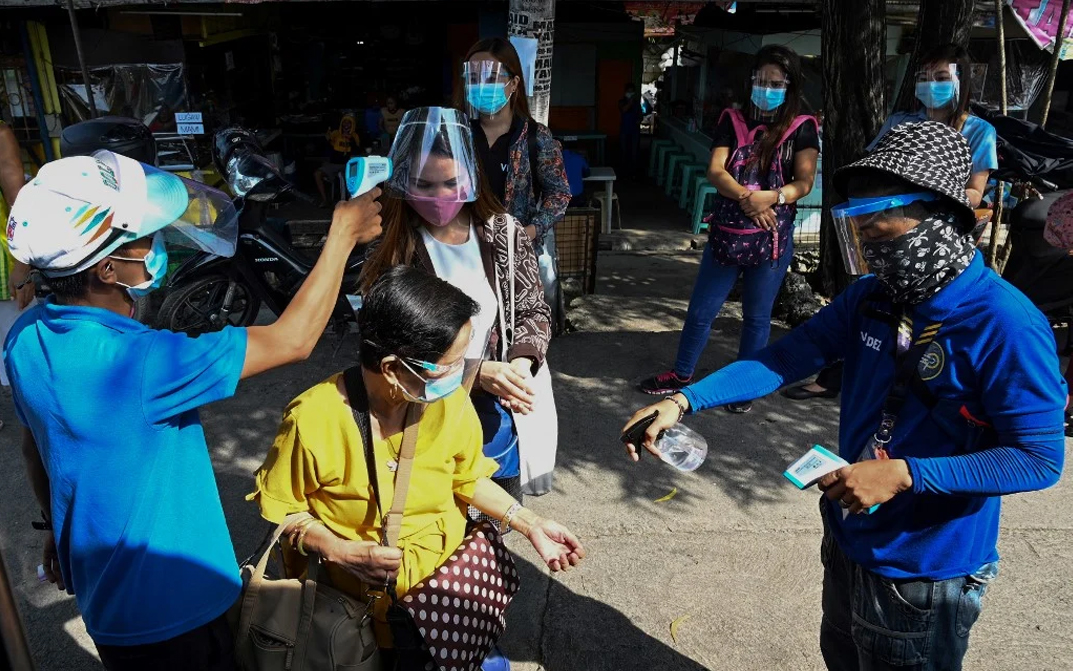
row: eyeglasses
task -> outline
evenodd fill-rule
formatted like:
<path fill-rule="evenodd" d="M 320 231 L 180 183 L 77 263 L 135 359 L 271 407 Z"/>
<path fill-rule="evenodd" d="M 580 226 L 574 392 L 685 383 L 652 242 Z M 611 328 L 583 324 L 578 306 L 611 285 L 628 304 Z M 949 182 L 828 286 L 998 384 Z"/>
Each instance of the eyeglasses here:
<path fill-rule="evenodd" d="M 466 361 L 465 355 L 456 361 L 449 364 L 438 364 L 408 357 L 403 357 L 396 355 L 406 368 L 415 375 L 422 379 L 426 379 L 426 377 L 410 366 L 429 372 L 428 379 L 437 379 L 451 374 L 456 372 L 465 365 Z M 375 342 L 365 338 L 364 342 L 377 348 L 383 351 L 389 351 Z"/>

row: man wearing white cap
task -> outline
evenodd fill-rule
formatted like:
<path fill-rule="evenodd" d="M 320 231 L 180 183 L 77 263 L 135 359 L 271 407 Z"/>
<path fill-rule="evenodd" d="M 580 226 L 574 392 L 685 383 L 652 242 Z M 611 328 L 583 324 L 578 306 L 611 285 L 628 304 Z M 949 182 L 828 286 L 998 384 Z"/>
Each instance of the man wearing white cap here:
<path fill-rule="evenodd" d="M 238 231 L 234 208 L 225 194 L 110 152 L 99 152 L 93 157 L 69 157 L 46 165 L 22 190 L 7 221 L 7 241 L 13 256 L 43 274 L 54 294 L 17 320 L 3 347 L 18 416 L 26 426 L 23 449 L 34 491 L 53 530 L 45 546 L 46 578 L 75 595 L 85 623 L 107 669 L 234 669 L 231 635 L 223 616 L 239 595 L 241 584 L 197 410 L 202 405 L 234 395 L 239 380 L 309 356 L 337 300 L 345 263 L 353 247 L 380 235 L 379 190 L 338 206 L 319 261 L 284 313 L 274 325 L 226 329 L 196 337 L 148 328 L 130 318 L 135 300 L 160 285 L 167 267 L 167 246 L 179 244 L 223 254 L 233 253 Z"/>

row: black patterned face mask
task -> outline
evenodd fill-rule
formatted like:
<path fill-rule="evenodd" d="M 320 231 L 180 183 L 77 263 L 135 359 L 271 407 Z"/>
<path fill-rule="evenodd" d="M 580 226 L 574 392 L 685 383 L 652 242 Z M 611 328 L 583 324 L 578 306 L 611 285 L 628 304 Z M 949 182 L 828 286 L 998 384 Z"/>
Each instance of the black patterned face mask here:
<path fill-rule="evenodd" d="M 953 215 L 930 217 L 905 234 L 892 240 L 879 242 L 861 242 L 861 250 L 868 266 L 896 303 L 916 305 L 933 296 L 963 272 L 973 259 L 975 248 L 968 235 L 960 232 Z"/>

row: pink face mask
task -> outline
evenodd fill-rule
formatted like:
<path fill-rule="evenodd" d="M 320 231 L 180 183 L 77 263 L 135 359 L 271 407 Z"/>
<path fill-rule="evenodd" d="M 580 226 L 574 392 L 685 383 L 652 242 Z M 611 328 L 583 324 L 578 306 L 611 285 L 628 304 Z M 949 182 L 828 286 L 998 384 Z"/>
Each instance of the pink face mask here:
<path fill-rule="evenodd" d="M 449 200 L 437 198 L 420 198 L 412 196 L 407 200 L 411 207 L 426 221 L 432 225 L 442 227 L 450 223 L 459 213 L 466 202 L 453 199 Z"/>

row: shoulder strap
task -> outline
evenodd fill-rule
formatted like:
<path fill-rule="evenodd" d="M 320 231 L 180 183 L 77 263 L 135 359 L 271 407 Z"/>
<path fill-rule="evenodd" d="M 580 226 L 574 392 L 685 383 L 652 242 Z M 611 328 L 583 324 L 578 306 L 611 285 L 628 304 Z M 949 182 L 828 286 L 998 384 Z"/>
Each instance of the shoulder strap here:
<path fill-rule="evenodd" d="M 539 201 L 543 192 L 543 188 L 537 162 L 539 156 L 538 133 L 538 129 L 535 122 L 530 120 L 526 122 L 528 160 L 530 165 L 533 192 Z"/>
<path fill-rule="evenodd" d="M 758 126 L 751 134 L 749 130 L 743 115 L 741 111 L 736 109 L 726 109 L 723 114 L 729 116 L 735 135 L 738 149 L 752 143 L 755 137 L 755 131 L 759 130 L 762 126 Z"/>
<path fill-rule="evenodd" d="M 406 421 L 399 457 L 399 465 L 396 477 L 394 496 L 392 506 L 385 517 L 383 534 L 385 545 L 389 547 L 397 547 L 402 525 L 406 501 L 412 473 L 418 436 L 418 427 L 423 408 L 420 403 L 410 403 L 407 410 Z"/>
<path fill-rule="evenodd" d="M 368 475 L 373 491 L 373 501 L 376 508 L 378 517 L 382 517 L 381 497 L 375 460 L 367 391 L 364 384 L 360 365 L 347 369 L 344 373 L 344 385 L 350 404 L 353 416 L 361 434 Z"/>
<path fill-rule="evenodd" d="M 803 124 L 810 121 L 815 124 L 818 131 L 818 122 L 815 117 L 808 115 L 798 115 L 793 121 L 780 139 L 779 144 L 780 146 L 786 142 Z"/>

